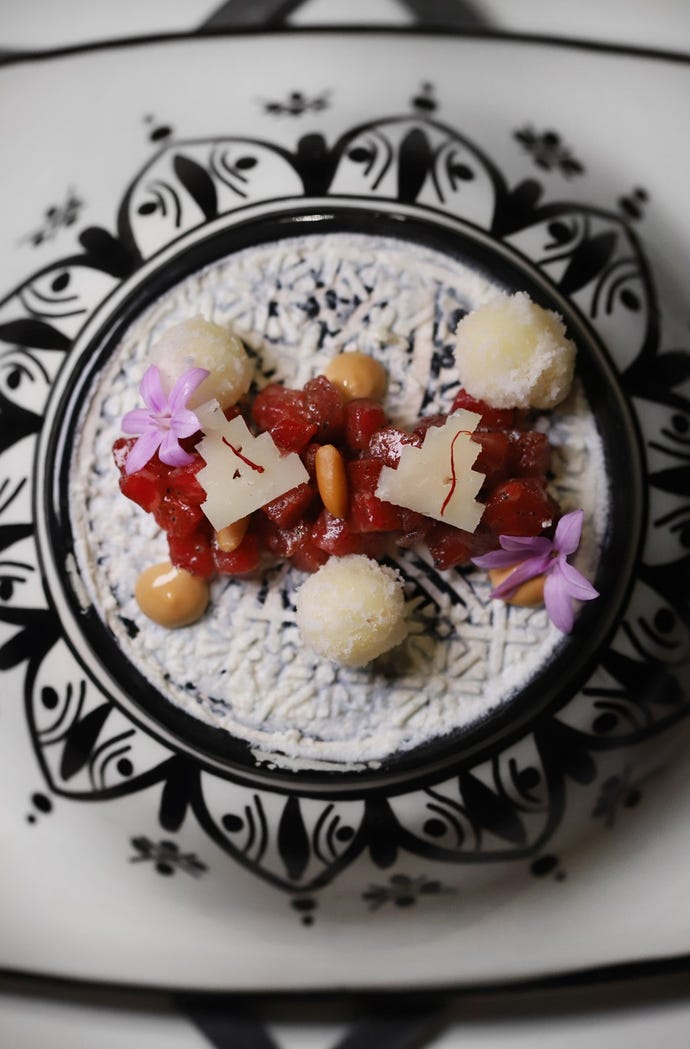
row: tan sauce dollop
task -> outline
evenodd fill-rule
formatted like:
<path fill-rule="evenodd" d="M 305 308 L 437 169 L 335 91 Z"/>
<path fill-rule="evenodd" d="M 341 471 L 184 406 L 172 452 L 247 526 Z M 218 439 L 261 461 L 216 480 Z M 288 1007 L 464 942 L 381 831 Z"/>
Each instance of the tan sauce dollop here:
<path fill-rule="evenodd" d="M 142 612 L 149 618 L 160 625 L 170 629 L 186 626 L 198 620 L 205 612 L 209 599 L 209 586 L 206 580 L 192 575 L 183 569 L 175 567 L 169 562 L 163 562 L 148 567 L 142 571 L 138 578 L 135 589 L 135 597 Z"/>

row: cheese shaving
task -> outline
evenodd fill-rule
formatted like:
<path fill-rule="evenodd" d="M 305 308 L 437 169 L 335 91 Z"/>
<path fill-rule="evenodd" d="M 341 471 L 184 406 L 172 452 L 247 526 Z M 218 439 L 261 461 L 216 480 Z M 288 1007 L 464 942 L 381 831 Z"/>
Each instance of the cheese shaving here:
<path fill-rule="evenodd" d="M 378 498 L 415 511 L 469 532 L 475 532 L 485 507 L 475 499 L 484 481 L 484 475 L 472 468 L 482 446 L 470 438 L 481 418 L 478 414 L 462 409 L 450 415 L 443 426 L 428 428 L 422 447 L 403 446 L 397 468 L 383 466 L 376 492 Z"/>

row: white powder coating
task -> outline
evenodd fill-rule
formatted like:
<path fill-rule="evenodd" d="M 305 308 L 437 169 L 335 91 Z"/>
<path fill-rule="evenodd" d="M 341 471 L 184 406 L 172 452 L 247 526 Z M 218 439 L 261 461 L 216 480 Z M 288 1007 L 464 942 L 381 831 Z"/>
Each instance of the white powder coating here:
<path fill-rule="evenodd" d="M 469 393 L 496 408 L 551 409 L 565 399 L 571 387 L 574 373 L 576 347 L 567 337 L 564 324 L 558 315 L 537 305 L 523 291 L 510 296 L 501 296 L 477 309 L 461 320 L 457 329 L 456 358 L 460 380 Z"/>
<path fill-rule="evenodd" d="M 406 635 L 403 583 L 398 572 L 363 555 L 350 555 L 343 557 L 333 557 L 297 589 L 295 596 L 297 624 L 303 640 L 316 653 L 343 666 L 360 668 L 402 642 Z"/>
<path fill-rule="evenodd" d="M 322 763 L 372 763 L 475 721 L 510 698 L 548 659 L 563 639 L 542 610 L 512 607 L 489 599 L 490 584 L 485 573 L 469 570 L 436 571 L 425 551 L 401 551 L 395 562 L 404 580 L 409 633 L 402 645 L 362 669 L 343 667 L 317 657 L 302 643 L 296 623 L 295 590 L 308 577 L 283 565 L 254 580 L 216 579 L 207 616 L 197 624 L 171 633 L 149 621 L 138 610 L 133 592 L 141 568 L 168 557 L 166 540 L 150 517 L 120 494 L 110 451 L 124 413 L 138 404 L 137 386 L 148 362 L 149 349 L 168 326 L 201 314 L 239 334 L 256 362 L 258 386 L 275 379 L 296 387 L 319 372 L 340 351 L 359 349 L 381 361 L 390 376 L 385 408 L 399 426 L 413 425 L 420 415 L 448 410 L 459 381 L 454 359 L 455 331 L 461 315 L 504 291 L 456 260 L 405 242 L 363 235 L 330 234 L 301 237 L 244 250 L 181 282 L 136 320 L 96 382 L 83 417 L 72 463 L 71 512 L 79 570 L 89 598 L 129 659 L 174 705 L 249 742 L 258 756 L 315 767 Z M 609 509 L 601 443 L 584 397 L 578 387 L 544 426 L 554 447 L 555 493 L 565 512 L 582 506 L 587 527 L 576 565 L 592 579 Z"/>
<path fill-rule="evenodd" d="M 204 368 L 210 373 L 190 397 L 187 407 L 194 409 L 209 400 L 214 399 L 225 409 L 235 404 L 249 390 L 254 370 L 253 363 L 246 353 L 241 341 L 227 329 L 196 316 L 166 330 L 151 350 L 150 363 L 159 366 L 164 390 L 169 393 L 177 380 L 190 368 Z"/>

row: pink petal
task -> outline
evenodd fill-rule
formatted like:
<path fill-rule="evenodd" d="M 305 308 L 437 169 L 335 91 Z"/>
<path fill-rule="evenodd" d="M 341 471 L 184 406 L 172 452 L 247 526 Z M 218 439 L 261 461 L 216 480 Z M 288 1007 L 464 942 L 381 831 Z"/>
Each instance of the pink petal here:
<path fill-rule="evenodd" d="M 550 562 L 549 554 L 530 558 L 518 565 L 510 575 L 491 592 L 491 598 L 501 598 L 509 596 L 522 584 L 546 571 Z"/>
<path fill-rule="evenodd" d="M 200 429 L 199 421 L 194 411 L 183 409 L 174 414 L 170 422 L 170 429 L 177 439 L 185 438 L 191 436 Z"/>
<path fill-rule="evenodd" d="M 554 548 L 565 555 L 573 554 L 577 549 L 580 543 L 584 513 L 584 510 L 577 510 L 565 515 L 559 522 L 556 529 L 554 540 Z"/>
<path fill-rule="evenodd" d="M 122 420 L 122 429 L 124 433 L 133 435 L 142 434 L 152 427 L 156 423 L 152 423 L 151 414 L 148 409 L 136 409 L 126 413 Z"/>
<path fill-rule="evenodd" d="M 185 451 L 179 444 L 177 447 L 170 450 L 167 460 L 163 460 L 161 455 L 161 460 L 168 463 L 166 464 L 176 467 L 180 467 L 189 465 L 195 461 L 195 457 Z"/>
<path fill-rule="evenodd" d="M 550 572 L 546 579 L 544 589 L 544 600 L 547 612 L 554 625 L 563 633 L 568 634 L 572 631 L 574 620 L 574 614 L 572 600 L 564 587 L 561 575 L 556 572 Z"/>
<path fill-rule="evenodd" d="M 180 411 L 185 408 L 190 397 L 203 381 L 207 378 L 210 373 L 207 369 L 201 368 L 192 368 L 185 372 L 178 378 L 173 387 L 169 399 L 169 406 L 171 414 L 176 415 Z"/>
<path fill-rule="evenodd" d="M 194 457 L 185 451 L 179 444 L 174 434 L 169 430 L 163 438 L 159 451 L 159 458 L 166 464 L 172 466 L 184 466 L 194 461 Z"/>
<path fill-rule="evenodd" d="M 584 601 L 591 600 L 599 596 L 599 592 L 594 588 L 584 575 L 566 561 L 562 554 L 553 570 L 554 574 L 561 574 L 563 588 L 574 598 Z"/>
<path fill-rule="evenodd" d="M 523 557 L 529 555 L 534 556 L 549 553 L 552 549 L 552 542 L 547 538 L 543 536 L 514 536 L 500 535 L 499 539 L 501 546 L 504 550 L 522 554 Z"/>
<path fill-rule="evenodd" d="M 502 549 L 493 551 L 472 559 L 472 563 L 483 569 L 500 568 L 516 565 L 529 558 L 536 556 L 542 556 L 550 554 L 552 547 L 551 541 L 545 537 L 516 537 L 501 535 L 499 539 Z"/>
<path fill-rule="evenodd" d="M 125 465 L 125 474 L 130 475 L 136 472 L 148 463 L 155 454 L 161 442 L 161 431 L 152 428 L 146 430 L 138 439 L 128 454 Z"/>
<path fill-rule="evenodd" d="M 483 569 L 503 568 L 519 564 L 519 557 L 513 552 L 502 550 L 496 550 L 480 556 L 472 558 L 472 563 L 476 566 Z"/>
<path fill-rule="evenodd" d="M 162 414 L 168 412 L 168 401 L 162 387 L 160 372 L 157 366 L 151 364 L 147 369 L 143 377 L 139 388 L 142 397 L 145 403 L 154 414 Z"/>

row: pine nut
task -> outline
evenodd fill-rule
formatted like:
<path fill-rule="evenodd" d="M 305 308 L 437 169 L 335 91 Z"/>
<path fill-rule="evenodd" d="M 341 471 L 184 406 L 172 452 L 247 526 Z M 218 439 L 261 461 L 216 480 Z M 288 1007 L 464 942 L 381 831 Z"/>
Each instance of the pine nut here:
<path fill-rule="evenodd" d="M 232 553 L 239 547 L 246 533 L 250 520 L 250 516 L 245 516 L 216 532 L 216 542 L 219 549 L 225 553 Z"/>
<path fill-rule="evenodd" d="M 338 387 L 346 401 L 361 398 L 367 398 L 382 401 L 387 387 L 387 374 L 385 368 L 375 359 L 358 351 L 346 351 L 333 358 L 326 367 L 324 374 L 332 384 Z"/>
<path fill-rule="evenodd" d="M 315 467 L 317 484 L 320 496 L 326 509 L 334 516 L 342 519 L 346 516 L 348 505 L 348 492 L 347 477 L 344 460 L 338 449 L 332 445 L 323 445 L 317 451 L 315 457 Z"/>
<path fill-rule="evenodd" d="M 534 607 L 543 604 L 544 586 L 546 576 L 542 574 L 526 581 L 516 591 L 512 596 L 503 599 L 509 604 L 526 607 Z M 509 566 L 505 568 L 489 569 L 488 575 L 494 588 L 504 581 L 514 570 L 516 566 Z"/>

